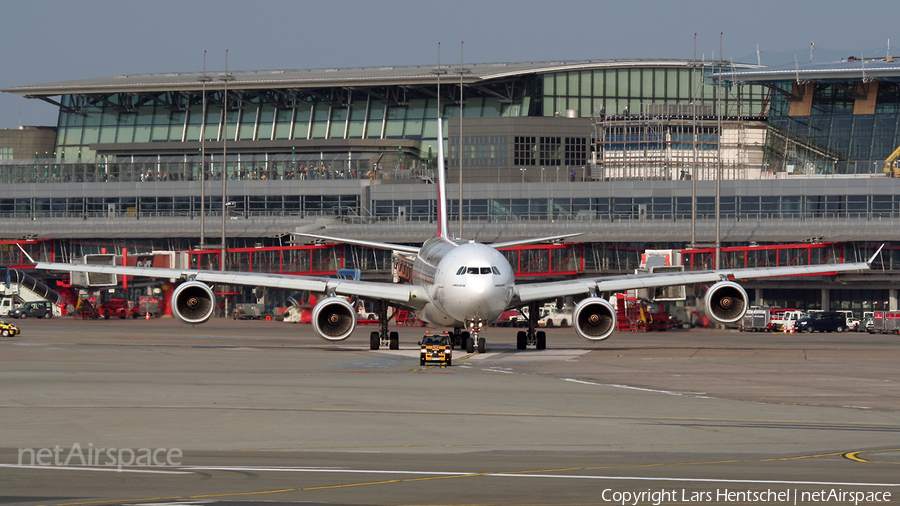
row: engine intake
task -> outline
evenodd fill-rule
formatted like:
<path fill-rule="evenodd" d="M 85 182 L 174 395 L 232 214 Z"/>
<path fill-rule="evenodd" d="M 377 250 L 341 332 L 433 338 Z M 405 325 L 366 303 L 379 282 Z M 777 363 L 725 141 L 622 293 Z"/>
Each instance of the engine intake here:
<path fill-rule="evenodd" d="M 314 306 L 312 313 L 312 322 L 315 330 L 319 336 L 328 341 L 338 341 L 346 339 L 355 330 L 356 320 L 356 312 L 353 307 L 347 300 L 337 297 L 331 297 L 322 300 Z"/>
<path fill-rule="evenodd" d="M 709 316 L 720 323 L 727 324 L 734 323 L 740 320 L 744 315 L 748 308 L 748 296 L 744 289 L 737 283 L 729 281 L 723 281 L 715 284 L 707 291 L 705 302 L 707 313 Z"/>
<path fill-rule="evenodd" d="M 173 315 L 179 320 L 185 323 L 192 324 L 198 324 L 205 323 L 212 315 L 215 305 L 215 295 L 209 286 L 203 283 L 195 281 L 188 281 L 176 287 L 172 294 L 171 301 Z"/>
<path fill-rule="evenodd" d="M 583 300 L 576 305 L 573 315 L 574 325 L 577 334 L 584 339 L 595 341 L 601 341 L 607 339 L 616 328 L 616 311 L 610 302 L 601 298 L 596 297 L 592 297 Z"/>

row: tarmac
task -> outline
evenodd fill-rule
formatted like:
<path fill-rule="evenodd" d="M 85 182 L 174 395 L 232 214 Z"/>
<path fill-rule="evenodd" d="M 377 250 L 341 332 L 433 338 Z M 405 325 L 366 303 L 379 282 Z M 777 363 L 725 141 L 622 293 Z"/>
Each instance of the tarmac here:
<path fill-rule="evenodd" d="M 656 332 L 616 332 L 605 342 L 582 341 L 571 329 L 548 329 L 548 350 L 515 350 L 515 329 L 491 328 L 486 332 L 488 352 L 478 356 L 455 350 L 452 366 L 419 366 L 417 341 L 425 329 L 399 326 L 401 350 L 368 351 L 369 326 L 360 326 L 347 341 L 332 343 L 317 338 L 309 325 L 269 321 L 214 320 L 192 327 L 171 319 L 84 321 L 65 318 L 15 321 L 23 333 L 0 341 L 0 505 L 226 504 L 451 505 L 729 504 L 892 504 L 900 501 L 900 336 L 859 333 L 775 334 L 703 329 Z"/>

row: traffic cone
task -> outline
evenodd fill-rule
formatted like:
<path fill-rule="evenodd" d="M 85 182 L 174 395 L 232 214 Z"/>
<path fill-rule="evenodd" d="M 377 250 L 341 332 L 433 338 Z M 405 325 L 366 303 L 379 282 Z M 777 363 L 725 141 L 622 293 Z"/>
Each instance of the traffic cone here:
<path fill-rule="evenodd" d="M 150 320 L 150 315 L 149 311 L 147 311 L 145 316 L 145 320 Z"/>

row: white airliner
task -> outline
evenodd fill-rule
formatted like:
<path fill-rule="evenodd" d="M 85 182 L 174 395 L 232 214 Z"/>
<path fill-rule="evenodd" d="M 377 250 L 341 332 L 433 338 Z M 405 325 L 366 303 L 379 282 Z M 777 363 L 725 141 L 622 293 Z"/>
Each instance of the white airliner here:
<path fill-rule="evenodd" d="M 420 319 L 434 325 L 452 328 L 453 343 L 465 347 L 468 353 L 485 352 L 485 339 L 481 336 L 483 327 L 493 322 L 508 308 L 529 306 L 529 330 L 517 332 L 517 349 L 533 346 L 543 350 L 546 346 L 546 333 L 536 330 L 539 304 L 565 297 L 577 299 L 572 322 L 576 334 L 589 341 L 606 340 L 616 328 L 616 311 L 608 299 L 609 294 L 640 288 L 706 283 L 715 283 L 706 291 L 705 302 L 708 315 L 724 325 L 739 321 L 748 308 L 748 297 L 744 289 L 732 279 L 819 274 L 868 270 L 881 249 L 867 262 L 780 267 L 656 273 L 587 278 L 516 285 L 513 268 L 497 248 L 555 240 L 580 234 L 564 235 L 490 244 L 451 238 L 449 234 L 443 151 L 443 142 L 438 142 L 438 226 L 436 235 L 419 247 L 307 234 L 296 234 L 310 238 L 392 250 L 414 255 L 411 284 L 400 284 L 278 274 L 60 263 L 35 262 L 37 269 L 102 273 L 182 280 L 171 296 L 172 314 L 184 323 L 199 324 L 209 320 L 216 305 L 212 284 L 239 285 L 320 293 L 312 312 L 312 323 L 318 335 L 328 341 L 340 341 L 349 337 L 357 325 L 353 301 L 360 299 L 379 302 L 381 330 L 371 332 L 370 349 L 388 346 L 393 349 L 400 347 L 397 332 L 388 332 L 388 305 L 414 310 Z M 441 124 L 438 120 L 438 138 L 443 140 Z"/>

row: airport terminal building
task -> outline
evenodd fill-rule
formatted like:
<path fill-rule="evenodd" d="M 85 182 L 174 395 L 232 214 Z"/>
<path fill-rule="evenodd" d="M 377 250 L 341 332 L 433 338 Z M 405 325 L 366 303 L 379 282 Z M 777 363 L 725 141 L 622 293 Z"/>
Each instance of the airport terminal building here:
<path fill-rule="evenodd" d="M 224 247 L 228 269 L 260 266 L 237 249 L 287 247 L 295 230 L 417 244 L 433 234 L 438 109 L 443 126 L 451 212 L 467 238 L 488 242 L 568 232 L 584 232 L 569 251 L 576 267 L 550 272 L 580 275 L 633 272 L 644 249 L 681 249 L 686 268 L 711 268 L 711 247 L 722 246 L 721 267 L 867 258 L 882 242 L 888 244 L 873 273 L 796 281 L 761 280 L 746 284 L 757 302 L 785 307 L 865 309 L 897 307 L 895 276 L 900 268 L 900 234 L 894 225 L 900 214 L 900 182 L 884 169 L 900 141 L 900 64 L 887 60 L 857 60 L 779 70 L 753 65 L 685 60 L 612 60 L 236 72 L 133 75 L 13 87 L 1 91 L 50 102 L 60 108 L 54 137 L 24 129 L 0 134 L 0 239 L 48 241 L 45 252 L 60 259 L 106 249 L 206 251 Z M 390 271 L 390 255 L 345 248 L 340 265 L 376 275 Z"/>

